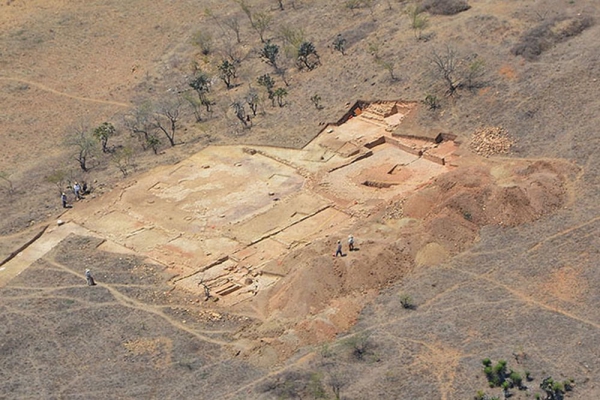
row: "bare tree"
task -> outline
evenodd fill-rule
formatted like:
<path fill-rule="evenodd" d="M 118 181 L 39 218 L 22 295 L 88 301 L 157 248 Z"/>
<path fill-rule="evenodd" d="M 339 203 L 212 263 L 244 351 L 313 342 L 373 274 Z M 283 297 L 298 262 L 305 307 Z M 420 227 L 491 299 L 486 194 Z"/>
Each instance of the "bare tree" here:
<path fill-rule="evenodd" d="M 44 178 L 48 182 L 56 185 L 58 190 L 59 194 L 63 192 L 67 178 L 67 173 L 63 170 L 54 170 L 49 175 Z"/>
<path fill-rule="evenodd" d="M 155 127 L 164 133 L 168 140 L 171 146 L 175 146 L 175 135 L 178 127 L 177 123 L 180 116 L 181 102 L 179 98 L 171 100 L 165 100 L 159 104 L 156 110 L 156 114 L 154 116 L 154 121 Z"/>
<path fill-rule="evenodd" d="M 74 156 L 78 163 L 82 171 L 87 172 L 89 169 L 88 161 L 94 156 L 96 141 L 89 129 L 84 123 L 81 123 L 71 128 L 71 133 L 66 140 L 66 145 L 72 147 L 76 147 L 76 152 Z"/>
<path fill-rule="evenodd" d="M 124 178 L 128 175 L 129 169 L 133 167 L 135 170 L 135 166 L 133 160 L 134 153 L 131 147 L 127 146 L 120 148 L 112 153 L 111 156 L 112 161 L 122 173 Z"/>
<path fill-rule="evenodd" d="M 265 42 L 264 34 L 269 27 L 272 21 L 272 17 L 269 13 L 265 12 L 255 13 L 253 20 L 252 26 L 256 31 L 259 35 L 261 42 Z"/>
<path fill-rule="evenodd" d="M 341 392 L 344 387 L 348 384 L 348 380 L 346 376 L 337 368 L 333 367 L 328 373 L 328 383 L 334 394 L 336 400 L 341 400 Z"/>
<path fill-rule="evenodd" d="M 240 120 L 245 128 L 248 128 L 250 120 L 246 115 L 245 111 L 244 104 L 242 101 L 236 100 L 231 105 L 232 109 L 233 108 L 237 118 Z"/>
<path fill-rule="evenodd" d="M 189 91 L 185 91 L 181 93 L 181 95 L 182 99 L 186 101 L 189 106 L 195 118 L 196 122 L 201 122 L 202 120 L 202 116 L 200 111 L 200 107 L 202 106 L 201 100 L 197 98 Z"/>
<path fill-rule="evenodd" d="M 10 179 L 10 174 L 4 171 L 0 171 L 0 181 L 3 181 L 8 192 L 8 194 L 12 196 L 15 192 L 15 188 L 12 179 Z"/>
<path fill-rule="evenodd" d="M 235 16 L 233 16 L 223 20 L 223 24 L 234 32 L 236 39 L 237 43 L 239 44 L 241 43 L 240 30 L 239 18 Z"/>
<path fill-rule="evenodd" d="M 456 70 L 458 62 L 457 51 L 450 46 L 446 46 L 444 53 L 434 49 L 430 57 L 430 61 L 432 64 L 436 74 L 445 82 L 448 88 L 448 94 L 453 95 L 459 86 L 460 82 L 456 75 Z"/>
<path fill-rule="evenodd" d="M 156 129 L 152 119 L 152 105 L 149 101 L 145 101 L 136 106 L 132 112 L 124 116 L 124 124 L 131 133 L 131 135 L 137 138 L 140 142 L 143 149 L 146 150 L 151 138 L 154 137 L 153 131 Z"/>
<path fill-rule="evenodd" d="M 260 99 L 257 91 L 256 90 L 251 88 L 249 92 L 246 97 L 246 102 L 249 106 L 252 112 L 253 112 L 253 116 L 256 116 L 259 100 Z"/>

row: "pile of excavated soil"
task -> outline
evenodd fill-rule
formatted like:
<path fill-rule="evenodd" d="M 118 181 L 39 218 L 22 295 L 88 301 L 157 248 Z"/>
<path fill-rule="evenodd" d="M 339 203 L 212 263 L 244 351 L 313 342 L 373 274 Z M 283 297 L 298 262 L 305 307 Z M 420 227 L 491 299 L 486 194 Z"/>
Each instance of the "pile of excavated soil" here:
<path fill-rule="evenodd" d="M 429 185 L 402 201 L 398 200 L 390 202 L 389 207 L 356 226 L 353 232 L 357 241 L 358 251 L 349 252 L 344 241 L 344 257 L 334 257 L 336 240 L 345 238 L 349 232 L 340 232 L 339 237 L 330 237 L 316 241 L 289 254 L 282 262 L 289 273 L 274 286 L 253 299 L 253 307 L 261 309 L 267 325 L 278 328 L 269 330 L 260 329 L 252 334 L 276 348 L 279 354 L 291 352 L 294 346 L 323 342 L 351 327 L 366 302 L 381 289 L 402 279 L 415 268 L 425 268 L 445 261 L 451 256 L 467 249 L 477 240 L 480 228 L 486 225 L 513 226 L 532 221 L 555 210 L 567 201 L 567 176 L 573 171 L 567 163 L 504 161 L 500 163 L 489 162 L 474 166 L 462 167 L 440 176 Z M 399 208 L 403 209 L 400 218 L 388 218 Z"/>
<path fill-rule="evenodd" d="M 503 127 L 485 127 L 477 130 L 473 133 L 471 141 L 469 144 L 469 148 L 474 152 L 480 155 L 487 157 L 499 154 L 506 154 L 515 143 L 511 136 L 505 131 Z"/>

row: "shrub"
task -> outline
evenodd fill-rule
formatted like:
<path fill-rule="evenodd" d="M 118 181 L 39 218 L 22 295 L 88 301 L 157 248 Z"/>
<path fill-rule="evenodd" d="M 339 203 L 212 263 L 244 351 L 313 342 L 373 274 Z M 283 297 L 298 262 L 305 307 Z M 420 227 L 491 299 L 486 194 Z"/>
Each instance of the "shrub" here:
<path fill-rule="evenodd" d="M 520 55 L 527 60 L 531 61 L 534 60 L 545 51 L 549 49 L 555 44 L 561 42 L 578 35 L 586 29 L 592 26 L 594 22 L 593 18 L 589 16 L 580 16 L 570 19 L 565 19 L 564 17 L 560 17 L 547 21 L 541 23 L 523 34 L 517 44 L 511 50 L 514 55 Z"/>
<path fill-rule="evenodd" d="M 415 305 L 411 296 L 407 295 L 401 295 L 400 298 L 400 302 L 403 308 L 407 309 L 412 310 L 416 309 L 416 305 Z"/>
<path fill-rule="evenodd" d="M 372 346 L 373 345 L 370 339 L 371 333 L 369 332 L 362 332 L 362 333 L 354 335 L 347 339 L 343 341 L 343 344 L 347 346 L 351 350 L 351 354 L 356 360 L 363 361 L 368 354 L 370 354 Z"/>
<path fill-rule="evenodd" d="M 428 94 L 427 94 L 422 102 L 424 104 L 428 107 L 429 110 L 433 110 L 437 109 L 441 107 L 438 97 L 434 95 Z"/>
<path fill-rule="evenodd" d="M 420 8 L 422 11 L 426 11 L 432 14 L 439 15 L 453 15 L 467 10 L 471 8 L 471 7 L 466 0 L 425 0 L 422 4 Z"/>
<path fill-rule="evenodd" d="M 511 370 L 510 373 L 509 378 L 515 387 L 516 386 L 520 388 L 522 386 L 523 380 L 520 374 L 516 372 Z"/>

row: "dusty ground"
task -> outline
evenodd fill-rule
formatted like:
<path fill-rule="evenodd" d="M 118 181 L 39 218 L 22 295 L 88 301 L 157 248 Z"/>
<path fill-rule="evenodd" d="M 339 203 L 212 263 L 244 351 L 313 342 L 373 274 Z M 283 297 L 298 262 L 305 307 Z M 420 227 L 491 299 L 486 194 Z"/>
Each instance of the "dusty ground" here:
<path fill-rule="evenodd" d="M 397 3 L 377 2 L 372 15 L 366 7 L 352 12 L 333 2 L 297 2 L 282 12 L 258 2 L 277 17 L 277 26 L 301 24 L 320 51 L 322 65 L 309 73 L 292 70 L 287 107 L 265 106 L 250 132 L 241 129 L 227 106 L 244 91 L 257 74 L 271 71 L 254 54 L 260 43 L 247 25 L 239 88 L 215 90 L 215 113 L 208 121 L 195 125 L 187 118 L 176 149 L 163 148 L 160 157 L 142 152 L 135 157 L 139 172 L 164 163 L 162 170 L 130 176 L 113 189 L 121 174 L 108 160 L 97 157 L 92 172 L 83 175 L 60 145 L 69 127 L 86 118 L 92 127 L 106 119 L 119 123 L 122 114 L 140 98 L 165 96 L 168 88 L 183 87 L 193 58 L 210 70 L 219 57 L 203 59 L 187 40 L 200 25 L 196 3 L 144 5 L 105 1 L 82 5 L 59 2 L 14 2 L 0 4 L 2 112 L 0 171 L 6 172 L 15 188 L 12 194 L 3 180 L 1 253 L 6 256 L 33 237 L 47 223 L 52 224 L 39 255 L 23 252 L 12 261 L 35 262 L 15 278 L 1 280 L 1 395 L 9 397 L 108 397 L 333 398 L 333 388 L 340 387 L 343 398 L 472 398 L 478 389 L 499 395 L 499 389 L 487 389 L 480 359 L 507 359 L 512 369 L 532 372 L 529 392 L 514 391 L 519 399 L 534 394 L 544 376 L 576 380 L 572 398 L 596 398 L 598 370 L 597 260 L 598 236 L 598 64 L 597 24 L 576 36 L 563 38 L 560 30 L 580 14 L 598 18 L 597 5 L 591 1 L 512 4 L 472 0 L 472 9 L 454 16 L 430 16 L 428 41 L 416 41 Z M 319 223 L 298 226 L 315 238 L 307 241 L 295 231 L 282 232 L 279 244 L 243 253 L 246 245 L 272 228 L 267 218 L 243 225 L 249 209 L 273 203 L 265 186 L 237 206 L 244 192 L 227 189 L 216 197 L 222 202 L 233 192 L 235 206 L 211 215 L 239 230 L 216 234 L 218 247 L 247 258 L 265 251 L 282 253 L 264 268 L 278 277 L 254 297 L 230 307 L 203 300 L 202 291 L 190 292 L 183 279 L 174 291 L 171 282 L 188 275 L 214 258 L 192 237 L 168 236 L 172 246 L 153 250 L 154 233 L 167 226 L 167 233 L 189 227 L 189 220 L 174 218 L 169 224 L 136 231 L 120 211 L 144 221 L 152 212 L 144 197 L 135 197 L 137 187 L 178 168 L 183 179 L 188 158 L 210 142 L 239 143 L 261 150 L 260 145 L 298 146 L 307 143 L 326 122 L 337 120 L 356 98 L 418 100 L 434 90 L 442 100 L 441 110 L 420 113 L 416 126 L 434 126 L 455 133 L 465 145 L 480 126 L 503 126 L 517 141 L 508 158 L 470 158 L 460 146 L 457 168 L 428 182 L 414 194 L 362 196 L 348 189 L 372 175 L 405 182 L 406 175 L 386 176 L 386 146 L 375 148 L 373 160 L 381 160 L 381 169 L 350 166 L 302 185 L 335 205 L 332 221 L 347 212 L 350 222 L 332 226 L 343 237 L 353 232 L 360 250 L 338 259 L 331 257 L 336 237 Z M 450 43 L 466 54 L 476 51 L 486 62 L 485 86 L 447 99 L 427 68 L 430 50 Z M 95 182 L 94 194 L 62 216 L 55 187 L 44 179 L 54 169 L 64 169 L 70 179 Z M 511 49 L 528 29 L 550 21 L 558 15 L 567 19 L 553 25 L 552 44 L 533 61 L 512 55 Z M 179 208 L 193 181 L 166 181 L 148 193 L 170 205 L 169 212 L 181 217 L 215 207 L 207 198 L 196 199 L 198 209 Z M 379 43 L 382 56 L 394 60 L 400 80 L 392 81 L 370 54 L 368 43 Z M 109 240 L 88 237 L 70 223 L 56 228 L 55 219 L 69 216 Z M 325 49 L 339 31 L 348 38 L 348 56 Z M 82 285 L 84 266 L 91 266 L 100 285 L 91 289 Z M 276 181 L 291 193 L 307 176 Z M 317 111 L 307 99 L 318 90 L 326 108 Z M 403 309 L 399 297 L 410 295 L 417 309 Z M 199 238 L 212 220 L 207 217 L 192 234 Z M 168 261 L 196 259 L 196 263 L 173 265 Z M 148 236 L 118 236 L 129 229 Z M 120 128 L 119 143 L 127 144 L 127 134 Z M 289 160 L 292 152 L 280 151 L 279 158 Z M 217 15 L 237 12 L 214 7 Z M 250 183 L 242 175 L 234 188 Z M 290 207 L 310 204 L 306 199 Z"/>

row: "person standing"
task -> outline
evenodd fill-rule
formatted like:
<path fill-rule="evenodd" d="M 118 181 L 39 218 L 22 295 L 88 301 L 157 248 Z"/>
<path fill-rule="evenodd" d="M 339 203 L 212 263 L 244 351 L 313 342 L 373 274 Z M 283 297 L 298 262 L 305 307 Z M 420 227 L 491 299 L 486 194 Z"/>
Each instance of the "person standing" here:
<path fill-rule="evenodd" d="M 340 240 L 337 241 L 337 246 L 335 256 L 336 258 L 339 254 L 339 256 L 343 256 L 342 249 L 342 244 Z"/>
<path fill-rule="evenodd" d="M 63 208 L 67 208 L 67 197 L 65 193 L 63 191 L 61 195 L 61 200 Z"/>
<path fill-rule="evenodd" d="M 354 249 L 354 239 L 352 235 L 349 235 L 348 240 L 349 251 L 353 251 Z"/>
<path fill-rule="evenodd" d="M 92 286 L 96 285 L 96 284 L 92 275 L 90 269 L 86 269 L 85 274 L 86 279 L 87 283 L 88 286 Z"/>
<path fill-rule="evenodd" d="M 73 186 L 73 190 L 77 200 L 79 200 L 82 198 L 81 195 L 81 187 L 78 182 L 75 182 Z"/>

